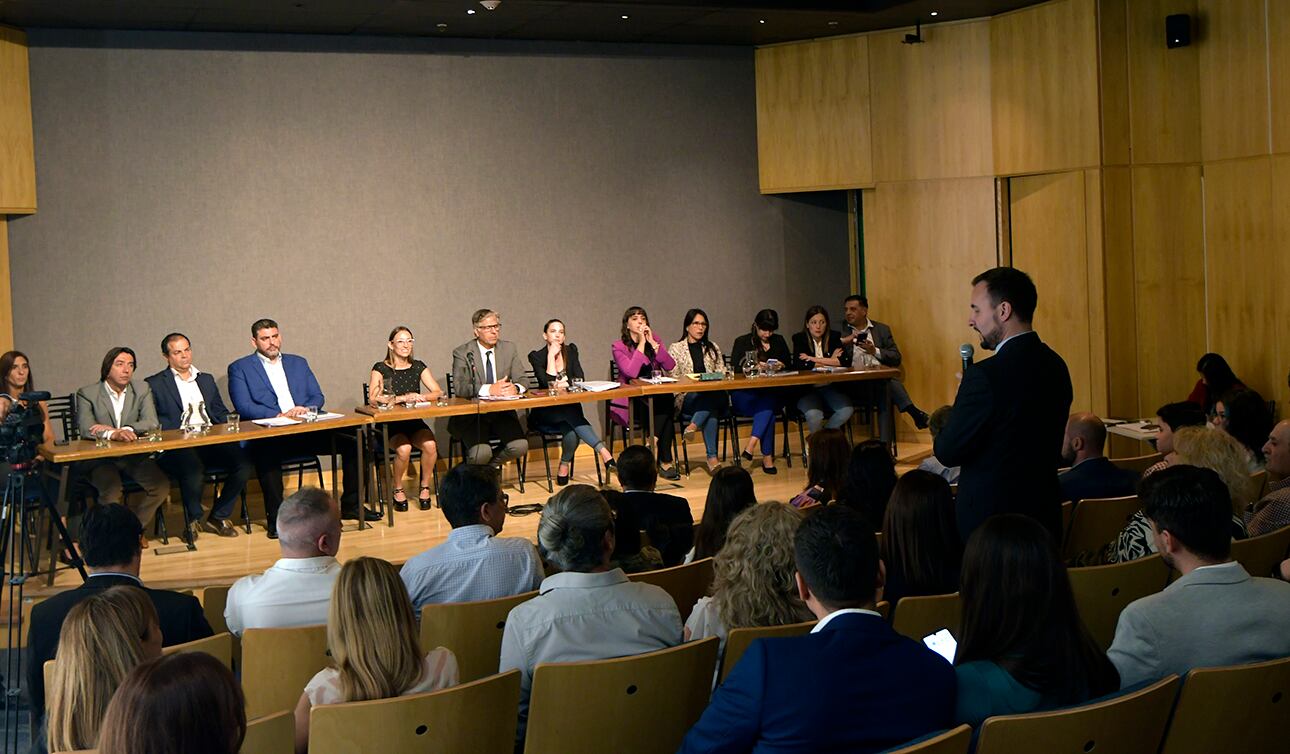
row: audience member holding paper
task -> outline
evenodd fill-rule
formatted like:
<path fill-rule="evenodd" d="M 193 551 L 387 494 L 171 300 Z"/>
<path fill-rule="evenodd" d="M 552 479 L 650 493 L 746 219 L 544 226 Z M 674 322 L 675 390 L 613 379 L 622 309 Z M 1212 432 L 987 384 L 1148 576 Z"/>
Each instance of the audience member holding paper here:
<path fill-rule="evenodd" d="M 372 365 L 368 388 L 368 402 L 377 407 L 389 407 L 397 403 L 412 405 L 426 401 L 434 401 L 444 394 L 427 365 L 413 357 L 415 338 L 407 326 L 398 326 L 391 331 L 385 359 Z M 430 510 L 433 487 L 433 473 L 437 458 L 436 438 L 425 420 L 409 419 L 390 423 L 388 427 L 391 448 L 395 454 L 393 465 L 394 489 L 392 499 L 396 511 L 407 511 L 408 501 L 402 484 L 410 464 L 413 445 L 421 451 L 420 487 L 418 501 L 421 510 Z"/>
<path fill-rule="evenodd" d="M 231 363 L 228 368 L 229 393 L 235 409 L 244 419 L 286 418 L 298 421 L 312 410 L 315 414 L 322 409 L 325 397 L 305 357 L 281 353 L 282 339 L 278 324 L 270 319 L 259 319 L 251 326 L 252 342 L 255 352 Z M 332 447 L 331 432 L 317 431 L 258 440 L 249 446 L 265 501 L 267 535 L 272 539 L 277 539 L 276 515 L 283 498 L 283 478 L 281 466 L 284 459 L 304 455 L 331 454 Z M 370 521 L 380 519 L 380 515 L 359 505 L 356 449 L 351 442 L 337 442 L 336 446 L 342 458 L 343 490 L 341 501 L 342 518 L 357 519 L 361 515 Z"/>
<path fill-rule="evenodd" d="M 815 305 L 808 308 L 805 315 L 803 330 L 793 334 L 794 369 L 807 371 L 823 367 L 850 367 L 852 356 L 842 345 L 842 335 L 831 327 L 828 312 L 823 306 Z M 823 428 L 835 429 L 844 426 L 854 412 L 854 407 L 851 398 L 834 384 L 815 385 L 798 398 L 797 407 L 805 417 L 809 432 L 813 433 Z M 830 415 L 827 424 L 824 420 L 826 408 Z"/>
<path fill-rule="evenodd" d="M 761 451 L 763 472 L 770 474 L 777 473 L 774 463 L 774 420 L 784 405 L 787 394 L 783 389 L 755 389 L 731 391 L 730 398 L 736 416 L 752 417 L 751 436 L 741 455 L 744 460 L 752 461 L 757 450 Z M 791 354 L 784 338 L 775 333 L 779 326 L 777 311 L 764 308 L 756 314 L 750 332 L 737 338 L 731 349 L 732 359 L 743 368 L 745 360 L 751 365 L 775 361 L 786 366 L 791 363 Z"/>
<path fill-rule="evenodd" d="M 695 373 L 724 373 L 725 363 L 719 347 L 709 339 L 709 319 L 702 309 L 692 308 L 684 315 L 682 340 L 669 344 L 667 351 L 677 365 L 669 372 L 674 378 Z M 683 434 L 686 439 L 695 432 L 702 431 L 707 457 L 707 467 L 710 473 L 719 468 L 718 447 L 718 412 L 729 402 L 724 390 L 676 394 L 676 409 L 683 422 L 687 421 Z"/>
<path fill-rule="evenodd" d="M 632 306 L 625 311 L 622 319 L 621 338 L 612 344 L 612 358 L 618 368 L 620 384 L 626 385 L 635 379 L 648 379 L 675 369 L 677 364 L 667 350 L 662 349 L 649 324 L 648 315 L 642 307 Z M 675 405 L 673 395 L 662 394 L 643 398 L 632 398 L 642 422 L 647 421 L 645 412 L 653 411 L 660 476 L 670 480 L 679 479 L 679 473 L 673 463 L 673 448 L 675 440 Z M 627 426 L 629 413 L 626 399 L 614 399 L 609 410 L 618 424 Z"/>
<path fill-rule="evenodd" d="M 483 308 L 472 314 L 473 339 L 456 347 L 452 355 L 452 371 L 456 395 L 465 398 L 496 399 L 513 398 L 523 393 L 524 386 L 515 382 L 524 378 L 525 366 L 514 343 L 500 340 L 500 317 L 494 310 Z M 466 447 L 466 462 L 478 465 L 490 464 L 496 468 L 527 453 L 528 443 L 516 411 L 500 411 L 450 418 L 448 426 L 450 434 L 461 439 Z M 489 438 L 497 438 L 500 447 L 495 454 Z"/>
<path fill-rule="evenodd" d="M 531 409 L 528 417 L 529 425 L 546 433 L 562 434 L 562 449 L 557 481 L 560 486 L 568 484 L 571 466 L 580 439 L 591 447 L 608 469 L 615 469 L 615 461 L 603 442 L 586 418 L 582 404 L 566 404 Z M 528 357 L 537 385 L 542 389 L 559 388 L 568 389 L 571 380 L 584 380 L 585 374 L 579 359 L 577 346 L 566 341 L 565 323 L 558 319 L 550 319 L 543 326 L 544 346 L 528 353 Z"/>

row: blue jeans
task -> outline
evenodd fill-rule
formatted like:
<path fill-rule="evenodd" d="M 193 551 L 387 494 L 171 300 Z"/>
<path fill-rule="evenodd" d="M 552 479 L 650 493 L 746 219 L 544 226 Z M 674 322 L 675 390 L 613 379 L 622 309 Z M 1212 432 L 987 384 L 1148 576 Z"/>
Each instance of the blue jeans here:
<path fill-rule="evenodd" d="M 707 457 L 712 458 L 717 457 L 719 424 L 716 415 L 726 400 L 726 393 L 718 391 L 712 392 L 688 393 L 684 396 L 681 409 L 681 419 L 699 427 L 703 435 Z"/>
<path fill-rule="evenodd" d="M 562 422 L 563 437 L 561 443 L 562 452 L 560 462 L 567 465 L 573 461 L 578 444 L 580 440 L 592 448 L 595 453 L 599 453 L 604 444 L 592 426 L 585 423 L 571 426 L 567 423 Z"/>
<path fill-rule="evenodd" d="M 782 402 L 773 389 L 736 390 L 730 393 L 730 398 L 736 417 L 752 417 L 752 435 L 758 438 L 762 455 L 773 456 L 775 440 L 774 429 L 775 418 Z"/>
<path fill-rule="evenodd" d="M 815 433 L 823 427 L 834 429 L 844 426 L 855 411 L 850 397 L 832 385 L 823 385 L 812 389 L 798 399 L 797 408 L 805 417 L 809 433 Z M 826 425 L 824 421 L 826 407 L 831 414 Z"/>

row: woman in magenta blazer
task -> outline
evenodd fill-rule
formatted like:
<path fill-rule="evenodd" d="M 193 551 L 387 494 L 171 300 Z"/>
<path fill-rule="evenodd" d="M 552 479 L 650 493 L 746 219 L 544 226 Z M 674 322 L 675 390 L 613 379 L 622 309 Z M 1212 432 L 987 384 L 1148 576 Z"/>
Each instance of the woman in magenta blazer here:
<path fill-rule="evenodd" d="M 618 382 L 625 385 L 634 379 L 660 375 L 675 368 L 675 361 L 660 344 L 649 325 L 648 315 L 642 307 L 634 306 L 626 310 L 622 319 L 621 339 L 612 344 L 612 358 L 618 370 Z M 673 461 L 673 449 L 675 438 L 675 403 L 672 394 L 662 394 L 644 398 L 635 398 L 634 411 L 645 422 L 646 411 L 653 411 L 657 445 L 657 456 L 661 476 L 670 480 L 680 479 Z M 611 419 L 623 427 L 628 425 L 628 412 L 626 399 L 617 399 L 610 404 Z"/>

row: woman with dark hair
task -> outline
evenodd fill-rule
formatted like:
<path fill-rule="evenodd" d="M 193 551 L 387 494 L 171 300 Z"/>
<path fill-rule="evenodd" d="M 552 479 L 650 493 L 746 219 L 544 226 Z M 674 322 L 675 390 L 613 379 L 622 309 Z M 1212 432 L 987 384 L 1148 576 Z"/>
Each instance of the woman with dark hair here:
<path fill-rule="evenodd" d="M 444 394 L 427 365 L 413 356 L 414 336 L 407 326 L 397 326 L 390 332 L 386 357 L 373 365 L 369 376 L 368 395 L 369 403 L 376 408 L 391 407 L 397 403 L 413 404 L 418 402 L 435 400 Z M 410 419 L 389 423 L 390 445 L 394 451 L 392 499 L 395 511 L 407 511 L 408 503 L 403 481 L 410 465 L 412 448 L 416 446 L 421 451 L 420 487 L 418 502 L 421 510 L 430 510 L 434 469 L 437 462 L 437 447 L 434 433 L 423 419 Z"/>
<path fill-rule="evenodd" d="M 562 434 L 560 463 L 556 482 L 561 486 L 568 485 L 571 467 L 579 441 L 585 442 L 595 452 L 608 470 L 615 470 L 615 460 L 586 418 L 582 404 L 566 404 L 554 406 L 534 408 L 529 411 L 529 425 L 545 433 Z M 539 389 L 567 388 L 571 379 L 585 379 L 585 374 L 579 360 L 577 345 L 567 342 L 565 325 L 560 319 L 549 319 L 543 327 L 544 346 L 528 353 L 528 358 Z"/>
<path fill-rule="evenodd" d="M 1263 470 L 1265 465 L 1263 447 L 1275 423 L 1267 402 L 1255 390 L 1239 388 L 1227 392 L 1215 403 L 1211 423 L 1241 443 L 1249 454 L 1248 465 L 1251 474 Z"/>
<path fill-rule="evenodd" d="M 771 388 L 752 390 L 737 390 L 730 393 L 731 404 L 736 416 L 753 418 L 751 437 L 741 453 L 743 460 L 752 461 L 759 451 L 762 459 L 762 470 L 768 474 L 777 474 L 774 464 L 774 421 L 784 405 L 785 395 L 783 390 Z M 778 313 L 772 309 L 763 309 L 757 313 L 749 333 L 739 336 L 732 345 L 731 358 L 739 365 L 748 362 L 754 364 L 776 362 L 786 367 L 791 363 L 791 353 L 784 338 L 776 333 L 779 327 Z"/>
<path fill-rule="evenodd" d="M 100 732 L 98 750 L 99 754 L 238 754 L 246 733 L 245 701 L 241 690 L 231 671 L 213 656 L 200 652 L 177 652 L 137 666 L 126 677 L 109 703 Z"/>
<path fill-rule="evenodd" d="M 11 406 L 19 400 L 19 396 L 23 393 L 37 390 L 28 357 L 24 353 L 17 351 L 9 351 L 0 356 L 0 378 L 4 379 L 0 397 L 0 419 L 7 415 Z M 51 444 L 55 439 L 46 402 L 40 401 L 39 406 L 44 422 L 42 443 Z"/>
<path fill-rule="evenodd" d="M 801 508 L 830 503 L 838 499 L 846 483 L 851 447 L 842 430 L 830 429 L 813 433 L 808 439 L 809 459 L 807 471 L 808 475 L 808 484 L 805 490 L 792 499 L 791 505 Z"/>
<path fill-rule="evenodd" d="M 713 476 L 708 489 L 703 515 L 695 533 L 695 545 L 685 562 L 716 556 L 723 546 L 730 523 L 740 512 L 757 503 L 751 474 L 743 468 L 733 466 L 719 469 Z"/>
<path fill-rule="evenodd" d="M 793 335 L 794 369 L 808 371 L 820 367 L 850 367 L 851 355 L 842 347 L 840 331 L 832 330 L 827 310 L 823 306 L 815 305 L 808 308 L 805 315 L 803 330 Z M 805 417 L 809 432 L 813 434 L 822 428 L 835 429 L 844 426 L 854 412 L 852 399 L 835 385 L 827 384 L 815 386 L 799 397 L 796 406 Z M 824 418 L 826 408 L 830 415 L 826 425 Z"/>
<path fill-rule="evenodd" d="M 955 721 L 976 726 L 990 716 L 1023 713 L 1075 704 L 1119 689 L 1118 672 L 1084 626 L 1077 609 L 1066 571 L 1045 528 L 1030 517 L 1008 514 L 991 517 L 971 534 L 964 554 L 960 587 L 962 610 L 961 635 L 955 659 L 958 685 Z"/>
<path fill-rule="evenodd" d="M 1245 387 L 1222 356 L 1216 353 L 1206 353 L 1198 361 L 1196 370 L 1201 375 L 1186 400 L 1199 405 L 1208 414 L 1213 410 L 1215 402 L 1230 390 Z"/>
<path fill-rule="evenodd" d="M 646 312 L 642 307 L 632 306 L 625 310 L 622 318 L 620 339 L 614 342 L 611 349 L 613 360 L 618 370 L 618 382 L 626 386 L 634 379 L 649 379 L 675 369 L 675 361 L 661 345 L 653 332 Z M 653 413 L 660 476 L 669 480 L 676 480 L 681 477 L 673 462 L 673 448 L 675 441 L 675 403 L 672 395 L 661 394 L 643 398 L 633 398 L 636 414 L 646 422 L 647 411 Z M 627 426 L 629 417 L 626 399 L 611 400 L 609 411 L 619 425 Z"/>
<path fill-rule="evenodd" d="M 667 351 L 676 364 L 669 375 L 676 378 L 693 373 L 724 372 L 725 362 L 719 347 L 709 339 L 709 320 L 703 309 L 693 308 L 687 311 L 683 321 L 683 332 L 680 340 L 669 345 Z M 682 436 L 687 439 L 701 430 L 704 440 L 709 473 L 719 468 L 718 447 L 718 412 L 729 403 L 727 394 L 721 391 L 679 393 L 676 397 L 676 409 L 682 421 L 686 423 Z"/>
<path fill-rule="evenodd" d="M 895 605 L 902 597 L 948 594 L 958 590 L 962 555 L 962 548 L 955 519 L 953 496 L 949 484 L 944 478 L 928 471 L 912 470 L 900 478 L 891 494 L 882 525 L 882 560 L 886 568 L 884 599 Z"/>
<path fill-rule="evenodd" d="M 857 444 L 851 451 L 844 485 L 837 499 L 863 513 L 877 531 L 885 519 L 885 510 L 893 490 L 898 483 L 889 445 L 879 440 L 870 439 Z"/>

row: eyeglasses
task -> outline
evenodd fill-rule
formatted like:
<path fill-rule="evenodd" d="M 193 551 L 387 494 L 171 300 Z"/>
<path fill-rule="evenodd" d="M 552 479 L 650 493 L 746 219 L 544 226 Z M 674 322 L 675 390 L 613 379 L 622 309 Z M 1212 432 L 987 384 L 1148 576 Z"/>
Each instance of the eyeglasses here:
<path fill-rule="evenodd" d="M 509 509 L 509 495 L 506 493 L 502 493 L 500 501 L 499 501 L 504 509 Z"/>
<path fill-rule="evenodd" d="M 396 345 L 411 345 L 415 343 L 415 339 L 399 339 L 392 342 Z"/>
<path fill-rule="evenodd" d="M 487 325 L 477 325 L 476 329 L 487 331 L 491 330 L 495 331 L 500 329 L 500 323 L 495 324 Z"/>

